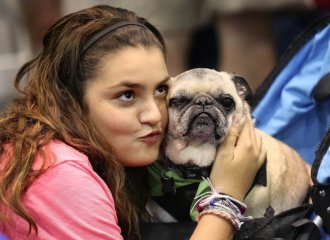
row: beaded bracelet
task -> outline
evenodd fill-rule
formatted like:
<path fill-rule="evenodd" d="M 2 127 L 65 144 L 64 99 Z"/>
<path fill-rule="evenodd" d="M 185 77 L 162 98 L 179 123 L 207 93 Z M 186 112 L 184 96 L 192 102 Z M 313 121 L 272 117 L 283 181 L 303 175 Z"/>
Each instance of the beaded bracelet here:
<path fill-rule="evenodd" d="M 246 212 L 247 208 L 247 206 L 243 203 L 226 194 L 215 192 L 217 191 L 213 191 L 207 195 L 206 198 L 201 198 L 197 205 L 197 210 L 198 208 L 199 212 L 204 209 L 205 206 L 210 205 L 214 205 L 218 204 L 229 205 L 234 208 L 239 212 L 242 214 L 243 214 Z"/>
<path fill-rule="evenodd" d="M 224 211 L 212 210 L 204 210 L 197 216 L 197 220 L 198 222 L 201 218 L 203 216 L 207 214 L 212 214 L 219 217 L 223 218 L 231 223 L 235 229 L 239 229 L 240 227 L 240 223 L 236 221 L 235 220 L 230 214 Z"/>
<path fill-rule="evenodd" d="M 196 207 L 199 213 L 197 217 L 197 221 L 206 214 L 213 214 L 221 217 L 227 220 L 238 230 L 242 224 L 247 220 L 251 219 L 253 217 L 245 217 L 243 214 L 247 211 L 247 206 L 243 203 L 230 196 L 226 194 L 220 193 L 213 187 L 209 179 L 203 178 L 211 188 L 211 191 L 202 194 L 196 197 L 197 201 L 192 208 L 192 211 Z"/>

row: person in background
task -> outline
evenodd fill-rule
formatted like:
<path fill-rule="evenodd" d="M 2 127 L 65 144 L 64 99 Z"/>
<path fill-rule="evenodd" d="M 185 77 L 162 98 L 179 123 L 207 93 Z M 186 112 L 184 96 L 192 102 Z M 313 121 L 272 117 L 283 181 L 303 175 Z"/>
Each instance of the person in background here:
<path fill-rule="evenodd" d="M 139 222 L 149 220 L 145 206 L 148 196 L 147 185 L 139 174 L 157 159 L 167 123 L 167 103 L 166 98 L 170 83 L 166 60 L 166 48 L 163 38 L 156 28 L 143 18 L 128 10 L 100 5 L 69 14 L 58 20 L 48 31 L 43 40 L 43 47 L 39 55 L 22 66 L 17 75 L 15 85 L 20 93 L 0 115 L 0 231 L 11 239 L 139 239 Z M 260 138 L 254 129 L 250 118 L 241 130 L 235 118 L 223 148 L 219 149 L 210 177 L 211 182 L 215 189 L 220 188 L 233 199 L 231 216 L 219 210 L 205 212 L 201 210 L 201 217 L 191 239 L 231 239 L 237 227 L 241 223 L 240 212 L 235 212 L 249 189 L 265 155 Z M 133 175 L 138 181 L 131 181 L 128 168 Z M 222 212 L 226 217 L 217 216 Z M 221 193 L 214 191 L 215 197 Z"/>
<path fill-rule="evenodd" d="M 168 46 L 168 67 L 170 75 L 173 76 L 194 67 L 207 67 L 239 74 L 248 79 L 253 90 L 257 89 L 266 77 L 274 67 L 280 56 L 278 46 L 282 48 L 292 41 L 293 33 L 297 34 L 297 26 L 289 25 L 289 33 L 281 32 L 278 26 L 278 21 L 288 16 L 298 22 L 307 21 L 312 21 L 311 13 L 320 14 L 318 10 L 329 9 L 330 3 L 326 0 L 280 0 L 276 1 L 268 0 L 261 1 L 255 0 L 174 0 L 142 0 L 138 1 L 122 0 L 83 0 L 78 3 L 73 0 L 62 0 L 62 9 L 63 13 L 78 9 L 84 6 L 92 5 L 96 2 L 131 9 L 147 19 L 160 30 Z"/>
<path fill-rule="evenodd" d="M 330 7 L 330 2 L 322 0 L 259 1 L 249 0 L 195 0 L 192 4 L 190 0 L 170 1 L 148 0 L 133 1 L 127 0 L 82 0 L 78 2 L 74 0 L 5 0 L 0 2 L 0 31 L 1 35 L 0 50 L 0 110 L 13 97 L 14 91 L 11 83 L 19 67 L 26 61 L 39 53 L 42 45 L 42 37 L 50 26 L 59 18 L 67 13 L 75 11 L 98 4 L 106 4 L 131 10 L 146 18 L 159 29 L 168 45 L 168 67 L 170 75 L 175 75 L 187 69 L 198 67 L 206 67 L 238 73 L 248 79 L 253 90 L 257 89 L 276 63 L 283 50 L 287 48 L 289 43 L 303 30 L 306 25 Z"/>

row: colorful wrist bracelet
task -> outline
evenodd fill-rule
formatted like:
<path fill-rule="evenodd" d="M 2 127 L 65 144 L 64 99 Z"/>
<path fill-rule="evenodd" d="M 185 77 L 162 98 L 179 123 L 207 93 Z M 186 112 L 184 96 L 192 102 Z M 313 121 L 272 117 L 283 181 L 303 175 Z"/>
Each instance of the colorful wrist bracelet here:
<path fill-rule="evenodd" d="M 236 221 L 235 220 L 230 214 L 224 211 L 212 210 L 203 210 L 197 217 L 197 221 L 201 221 L 199 220 L 204 216 L 208 214 L 211 214 L 222 218 L 228 221 L 236 230 L 240 228 L 240 223 Z"/>
<path fill-rule="evenodd" d="M 247 220 L 251 219 L 253 217 L 245 217 L 243 214 L 247 211 L 247 206 L 243 203 L 237 200 L 229 195 L 217 192 L 215 188 L 212 185 L 209 179 L 204 179 L 210 187 L 211 191 L 202 194 L 196 197 L 197 200 L 192 209 L 192 210 L 196 207 L 199 213 L 198 218 L 197 216 L 197 221 L 206 214 L 213 214 L 222 217 L 230 222 L 238 230 L 242 224 Z"/>

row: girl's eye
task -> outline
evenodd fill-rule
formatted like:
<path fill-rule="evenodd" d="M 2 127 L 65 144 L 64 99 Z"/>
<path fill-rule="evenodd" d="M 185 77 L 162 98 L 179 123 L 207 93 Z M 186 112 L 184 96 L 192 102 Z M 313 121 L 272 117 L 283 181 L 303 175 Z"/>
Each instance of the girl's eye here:
<path fill-rule="evenodd" d="M 133 91 L 127 91 L 122 93 L 116 98 L 119 100 L 125 102 L 129 102 L 133 100 L 134 99 L 134 95 Z"/>
<path fill-rule="evenodd" d="M 157 95 L 164 95 L 166 96 L 168 92 L 169 87 L 167 86 L 169 85 L 162 85 L 160 86 L 156 89 L 155 94 L 155 95 L 159 96 Z"/>

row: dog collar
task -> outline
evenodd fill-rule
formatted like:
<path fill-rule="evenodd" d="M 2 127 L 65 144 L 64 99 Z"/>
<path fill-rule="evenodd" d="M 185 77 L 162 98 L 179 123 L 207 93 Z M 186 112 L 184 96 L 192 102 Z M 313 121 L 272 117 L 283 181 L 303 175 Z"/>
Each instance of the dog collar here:
<path fill-rule="evenodd" d="M 168 169 L 170 169 L 174 171 L 182 177 L 182 178 L 187 179 L 202 179 L 202 177 L 209 177 L 211 170 L 211 166 L 205 167 L 201 167 L 194 165 L 179 165 L 175 164 L 166 158 L 164 160 L 164 166 Z"/>
<path fill-rule="evenodd" d="M 179 188 L 196 183 L 200 183 L 203 179 L 185 179 L 175 171 L 173 169 L 165 168 L 163 161 L 157 161 L 147 167 L 148 171 L 148 182 L 150 190 L 151 196 L 162 196 L 168 193 L 175 194 L 177 188 Z"/>

